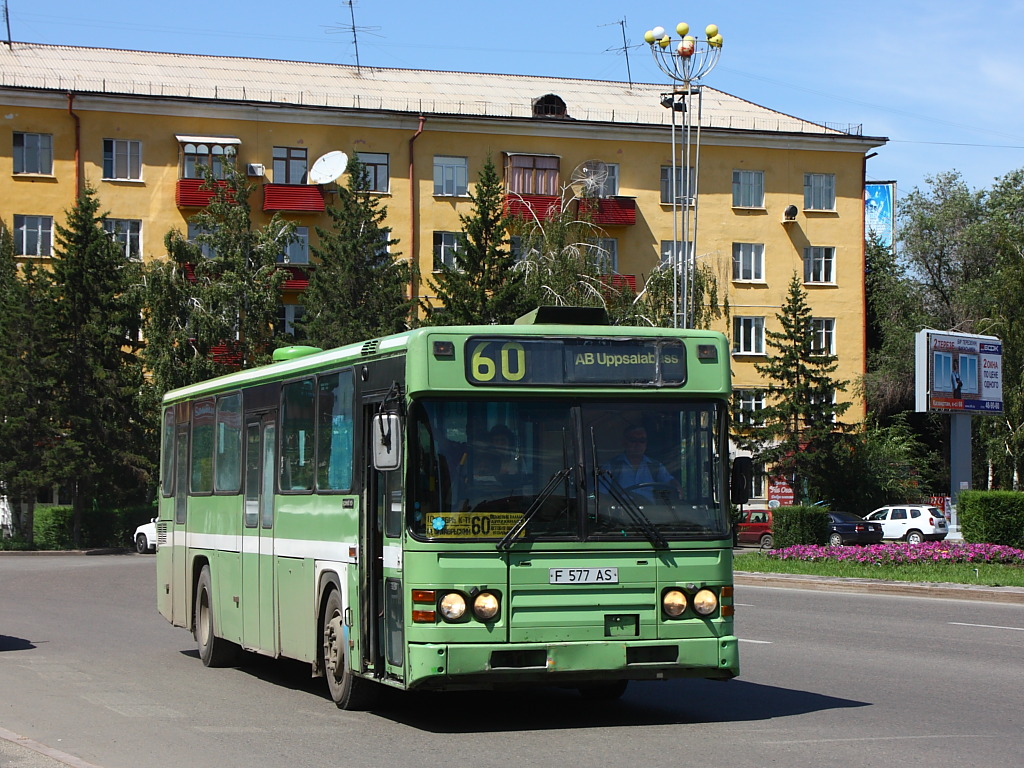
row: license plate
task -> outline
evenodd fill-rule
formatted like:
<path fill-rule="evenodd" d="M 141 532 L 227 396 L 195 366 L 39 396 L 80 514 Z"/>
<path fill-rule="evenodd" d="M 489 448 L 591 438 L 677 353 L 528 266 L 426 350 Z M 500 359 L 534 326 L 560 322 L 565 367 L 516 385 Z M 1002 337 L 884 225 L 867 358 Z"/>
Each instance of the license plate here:
<path fill-rule="evenodd" d="M 607 567 L 605 568 L 549 568 L 549 584 L 618 584 L 618 567 Z"/>

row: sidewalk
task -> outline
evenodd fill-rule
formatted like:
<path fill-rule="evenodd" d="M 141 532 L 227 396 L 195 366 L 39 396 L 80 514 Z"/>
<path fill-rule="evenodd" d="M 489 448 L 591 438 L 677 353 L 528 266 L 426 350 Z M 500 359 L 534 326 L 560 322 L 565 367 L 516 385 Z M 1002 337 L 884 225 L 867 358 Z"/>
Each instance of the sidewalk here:
<path fill-rule="evenodd" d="M 853 592 L 967 600 L 979 600 L 989 602 L 1024 604 L 1024 587 L 995 587 L 984 585 L 967 585 L 947 583 L 887 581 L 863 578 L 834 578 L 804 575 L 758 573 L 735 571 L 734 584 L 741 585 L 804 589 L 839 592 Z"/>
<path fill-rule="evenodd" d="M 20 768 L 86 768 L 98 768 L 98 766 L 56 749 L 47 746 L 0 727 L 0 766 L 14 765 Z"/>

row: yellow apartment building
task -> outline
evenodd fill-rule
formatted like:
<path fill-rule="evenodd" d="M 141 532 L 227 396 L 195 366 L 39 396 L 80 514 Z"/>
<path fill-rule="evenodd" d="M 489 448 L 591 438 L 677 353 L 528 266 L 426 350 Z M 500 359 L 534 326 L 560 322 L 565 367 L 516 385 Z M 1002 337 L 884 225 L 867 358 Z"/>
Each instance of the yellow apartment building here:
<path fill-rule="evenodd" d="M 15 234 L 19 258 L 45 261 L 53 248 L 53 233 L 85 182 L 97 188 L 111 234 L 125 246 L 126 258 L 163 259 L 163 237 L 172 228 L 188 233 L 189 219 L 206 201 L 195 166 L 218 167 L 224 157 L 232 157 L 258 187 L 251 201 L 257 226 L 279 210 L 298 225 L 298 238 L 280 259 L 293 274 L 286 287 L 284 321 L 290 321 L 299 306 L 316 225 L 326 226 L 335 182 L 315 184 L 309 173 L 319 158 L 335 150 L 358 154 L 382 199 L 398 257 L 415 259 L 422 277 L 418 292 L 429 292 L 427 275 L 451 257 L 460 216 L 472 212 L 467 196 L 488 154 L 503 172 L 510 208 L 544 213 L 585 161 L 600 160 L 607 170 L 593 217 L 614 270 L 640 282 L 673 246 L 676 218 L 671 202 L 672 112 L 661 103 L 670 86 L 527 76 L 412 70 L 15 43 L 0 48 L 0 215 Z M 756 404 L 760 379 L 752 364 L 765 358 L 764 331 L 773 328 L 793 273 L 803 277 L 822 347 L 838 355 L 838 378 L 856 381 L 865 369 L 864 216 L 864 156 L 886 140 L 862 135 L 858 126 L 839 129 L 789 116 L 704 86 L 702 104 L 696 260 L 713 268 L 732 313 L 720 328 L 734 339 L 734 385 Z M 847 420 L 863 418 L 864 404 L 851 389 Z"/>

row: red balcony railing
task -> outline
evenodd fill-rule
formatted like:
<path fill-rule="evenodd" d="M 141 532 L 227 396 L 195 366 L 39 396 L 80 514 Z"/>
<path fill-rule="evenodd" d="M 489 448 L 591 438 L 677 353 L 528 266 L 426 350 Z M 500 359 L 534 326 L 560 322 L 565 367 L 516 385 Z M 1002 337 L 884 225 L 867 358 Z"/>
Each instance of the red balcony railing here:
<path fill-rule="evenodd" d="M 325 208 L 324 197 L 319 187 L 315 185 L 297 184 L 265 184 L 263 208 L 264 212 L 277 211 L 308 212 L 323 212 Z"/>
<path fill-rule="evenodd" d="M 636 206 L 635 199 L 630 197 L 609 197 L 607 198 L 587 198 L 579 200 L 579 208 L 580 214 L 589 213 L 591 220 L 596 224 L 608 226 L 625 226 L 636 225 Z"/>
<path fill-rule="evenodd" d="M 206 180 L 194 178 L 183 178 L 178 180 L 176 187 L 176 206 L 186 208 L 199 208 L 206 207 L 215 193 L 215 188 L 202 188 Z M 216 181 L 216 186 L 223 188 L 227 183 L 223 181 Z"/>
<path fill-rule="evenodd" d="M 553 218 L 560 208 L 561 200 L 559 196 L 553 195 L 521 195 L 517 193 L 507 193 L 505 196 L 504 207 L 506 215 L 513 218 L 547 220 Z"/>

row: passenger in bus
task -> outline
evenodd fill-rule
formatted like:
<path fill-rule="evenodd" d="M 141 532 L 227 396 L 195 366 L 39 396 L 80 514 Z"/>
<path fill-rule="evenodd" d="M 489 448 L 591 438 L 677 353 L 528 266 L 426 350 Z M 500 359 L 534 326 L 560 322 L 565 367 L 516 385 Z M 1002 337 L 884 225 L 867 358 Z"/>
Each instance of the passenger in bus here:
<path fill-rule="evenodd" d="M 497 425 L 489 431 L 490 451 L 495 458 L 496 464 L 494 474 L 499 477 L 519 474 L 520 469 L 515 448 L 516 442 L 514 433 L 506 425 Z"/>
<path fill-rule="evenodd" d="M 652 501 L 656 499 L 656 491 L 661 491 L 663 496 L 665 488 L 674 489 L 676 497 L 682 498 L 682 487 L 661 463 L 646 455 L 647 443 L 647 432 L 643 426 L 631 426 L 626 429 L 623 436 L 624 444 L 623 452 L 616 456 L 609 462 L 601 466 L 601 470 L 609 474 L 622 489 Z"/>

